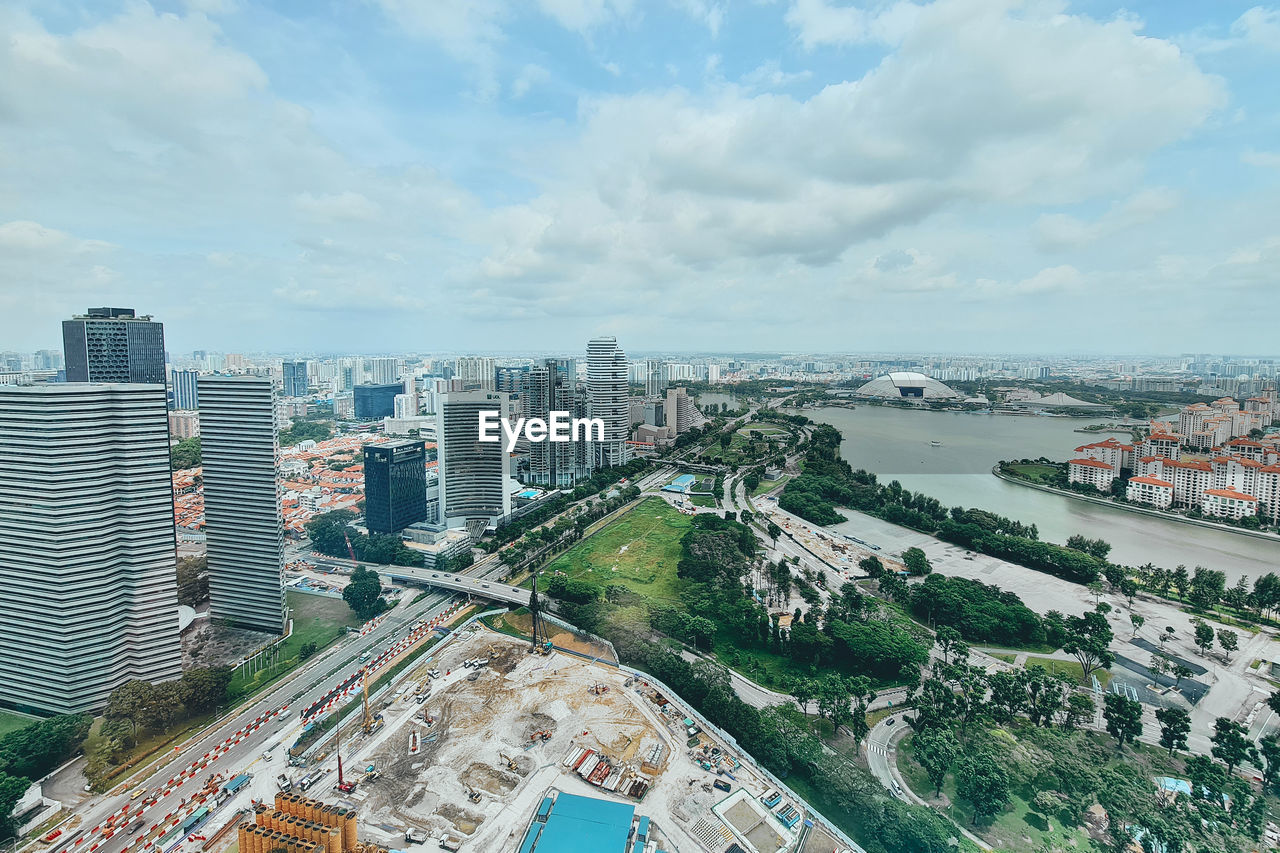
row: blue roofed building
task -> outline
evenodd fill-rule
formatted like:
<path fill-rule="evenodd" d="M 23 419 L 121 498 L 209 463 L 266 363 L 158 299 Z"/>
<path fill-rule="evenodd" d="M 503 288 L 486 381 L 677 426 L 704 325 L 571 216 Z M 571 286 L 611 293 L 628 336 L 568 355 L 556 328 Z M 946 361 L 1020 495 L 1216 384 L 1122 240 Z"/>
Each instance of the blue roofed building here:
<path fill-rule="evenodd" d="M 626 853 L 635 810 L 633 805 L 560 792 L 553 799 L 544 800 L 518 849 L 522 853 Z"/>

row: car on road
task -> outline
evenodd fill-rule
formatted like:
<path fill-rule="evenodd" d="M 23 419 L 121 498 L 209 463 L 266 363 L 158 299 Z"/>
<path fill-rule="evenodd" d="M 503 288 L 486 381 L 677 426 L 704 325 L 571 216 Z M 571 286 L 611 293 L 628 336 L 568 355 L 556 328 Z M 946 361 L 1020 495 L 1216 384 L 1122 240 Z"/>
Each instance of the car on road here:
<path fill-rule="evenodd" d="M 903 790 L 899 784 L 895 780 L 892 784 L 893 793 L 900 798 L 905 798 Z"/>
<path fill-rule="evenodd" d="M 438 578 L 441 576 L 437 573 L 433 573 L 432 576 L 434 578 Z"/>
<path fill-rule="evenodd" d="M 886 721 L 886 726 L 890 726 L 894 725 L 896 721 L 895 718 L 890 717 Z"/>

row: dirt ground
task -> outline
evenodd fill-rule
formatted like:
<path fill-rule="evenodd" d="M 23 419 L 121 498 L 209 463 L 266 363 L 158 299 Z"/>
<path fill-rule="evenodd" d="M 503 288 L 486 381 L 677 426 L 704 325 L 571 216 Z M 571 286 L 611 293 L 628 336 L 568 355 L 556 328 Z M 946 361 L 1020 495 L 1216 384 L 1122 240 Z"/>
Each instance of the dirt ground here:
<path fill-rule="evenodd" d="M 548 624 L 551 642 L 558 647 L 571 650 L 590 657 L 611 661 L 617 663 L 612 651 L 608 647 L 577 635 L 554 624 Z M 498 618 L 501 624 L 526 636 L 531 633 L 532 619 L 529 613 L 506 613 Z"/>
<path fill-rule="evenodd" d="M 245 655 L 256 650 L 277 637 L 274 634 L 215 625 L 210 620 L 197 620 L 182 634 L 183 669 L 195 666 L 208 667 L 239 663 Z"/>

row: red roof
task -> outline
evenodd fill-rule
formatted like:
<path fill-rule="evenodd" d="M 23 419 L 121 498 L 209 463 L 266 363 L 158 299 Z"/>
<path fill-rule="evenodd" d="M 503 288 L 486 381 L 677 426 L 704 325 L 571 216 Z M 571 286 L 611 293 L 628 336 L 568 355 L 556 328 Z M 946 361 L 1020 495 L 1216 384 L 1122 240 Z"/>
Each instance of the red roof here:
<path fill-rule="evenodd" d="M 1109 470 L 1113 470 L 1111 465 L 1099 460 L 1084 458 L 1079 459 L 1073 459 L 1068 462 L 1069 465 L 1078 465 Z"/>
<path fill-rule="evenodd" d="M 1147 477 L 1131 477 L 1129 482 L 1133 482 L 1171 489 L 1175 488 L 1172 484 L 1154 477 Z"/>
<path fill-rule="evenodd" d="M 1204 494 L 1256 502 L 1258 499 L 1254 496 L 1235 491 L 1231 489 L 1207 489 Z"/>

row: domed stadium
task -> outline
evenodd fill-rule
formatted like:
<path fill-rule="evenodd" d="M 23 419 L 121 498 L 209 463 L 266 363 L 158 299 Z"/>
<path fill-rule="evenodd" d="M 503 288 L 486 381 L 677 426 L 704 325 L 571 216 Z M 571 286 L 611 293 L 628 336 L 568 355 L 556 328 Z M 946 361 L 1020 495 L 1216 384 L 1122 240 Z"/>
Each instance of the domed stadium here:
<path fill-rule="evenodd" d="M 855 393 L 859 397 L 883 399 L 958 400 L 963 398 L 962 394 L 953 390 L 941 382 L 917 372 L 893 372 L 874 379 L 859 388 Z"/>

